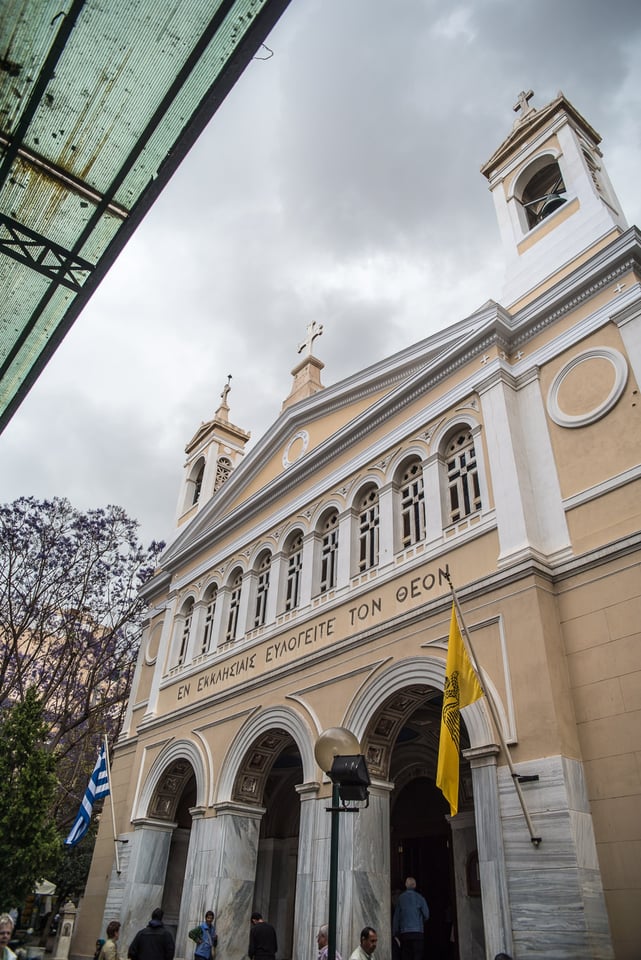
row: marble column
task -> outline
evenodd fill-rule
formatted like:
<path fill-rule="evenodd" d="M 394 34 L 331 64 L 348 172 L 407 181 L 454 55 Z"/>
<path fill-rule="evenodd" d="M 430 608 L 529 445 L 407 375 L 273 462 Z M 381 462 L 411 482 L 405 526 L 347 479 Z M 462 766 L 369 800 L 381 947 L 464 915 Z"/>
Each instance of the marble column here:
<path fill-rule="evenodd" d="M 176 823 L 145 818 L 134 821 L 134 830 L 130 837 L 130 854 L 128 874 L 123 900 L 122 928 L 119 939 L 125 950 L 138 930 L 147 925 L 154 909 L 162 905 L 163 893 L 172 836 Z"/>
<path fill-rule="evenodd" d="M 390 794 L 394 786 L 387 782 L 377 781 L 369 787 L 369 805 L 358 809 L 357 813 L 345 812 L 340 815 L 339 869 L 338 886 L 338 942 L 340 951 L 344 957 L 349 955 L 360 942 L 360 930 L 368 924 L 378 931 L 379 941 L 376 954 L 382 958 L 391 958 L 391 902 L 389 845 L 390 823 Z"/>
<path fill-rule="evenodd" d="M 317 799 L 320 785 L 316 782 L 309 782 L 296 787 L 300 800 L 300 814 L 293 941 L 292 957 L 313 956 L 315 936 L 320 925 L 327 922 L 326 912 L 327 898 L 327 883 L 323 883 L 323 889 L 319 892 L 319 858 L 329 858 L 329 826 L 330 816 L 324 808 L 330 805 L 327 799 Z"/>
<path fill-rule="evenodd" d="M 455 817 L 449 818 L 452 840 L 452 858 L 456 896 L 456 922 L 458 953 L 459 960 L 481 960 L 485 955 L 482 908 L 480 892 L 480 880 L 478 890 L 473 888 L 473 878 L 470 874 L 470 859 L 478 849 L 473 811 L 459 812 Z"/>
<path fill-rule="evenodd" d="M 504 846 L 500 809 L 497 767 L 498 745 L 491 744 L 486 746 L 465 750 L 464 755 L 470 762 L 472 774 L 477 838 L 486 952 L 486 957 L 490 960 L 499 952 L 513 953 L 511 916 L 508 892 Z"/>
<path fill-rule="evenodd" d="M 210 849 L 204 859 L 211 863 L 211 872 L 208 877 L 209 901 L 214 900 L 221 954 L 227 960 L 241 960 L 246 956 L 249 936 L 250 922 L 254 896 L 260 824 L 265 808 L 240 803 L 224 802 L 215 806 L 217 817 L 203 822 L 212 825 L 211 834 L 203 838 Z"/>
<path fill-rule="evenodd" d="M 176 955 L 177 960 L 191 955 L 187 932 L 203 920 L 206 909 L 214 909 L 208 899 L 209 891 L 207 881 L 212 871 L 212 845 L 207 842 L 207 837 L 214 819 L 204 820 L 205 807 L 190 808 L 192 820 L 182 890 L 179 921 L 176 938 Z"/>

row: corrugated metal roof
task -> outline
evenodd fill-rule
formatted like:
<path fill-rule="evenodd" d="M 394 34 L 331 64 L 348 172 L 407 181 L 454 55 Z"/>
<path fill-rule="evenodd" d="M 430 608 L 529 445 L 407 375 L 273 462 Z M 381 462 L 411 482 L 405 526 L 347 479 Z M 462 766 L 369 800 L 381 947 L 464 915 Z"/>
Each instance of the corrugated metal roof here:
<path fill-rule="evenodd" d="M 0 7 L 0 426 L 1 430 L 154 200 L 282 13 L 290 0 L 52 0 L 2 0 Z"/>

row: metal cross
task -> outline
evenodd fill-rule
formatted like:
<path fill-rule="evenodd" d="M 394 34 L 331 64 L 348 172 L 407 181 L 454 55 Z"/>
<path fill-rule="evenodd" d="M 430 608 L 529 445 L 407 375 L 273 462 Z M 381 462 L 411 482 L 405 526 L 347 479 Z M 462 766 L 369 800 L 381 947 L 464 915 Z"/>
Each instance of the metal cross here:
<path fill-rule="evenodd" d="M 230 382 L 232 378 L 231 374 L 228 375 L 227 383 L 224 387 L 222 393 L 220 395 L 223 401 L 223 405 L 227 403 L 227 397 L 231 389 Z"/>
<path fill-rule="evenodd" d="M 614 289 L 617 293 L 621 293 L 624 288 L 625 288 L 626 284 L 623 284 L 619 282 Z"/>
<path fill-rule="evenodd" d="M 306 326 L 307 338 L 297 347 L 297 352 L 301 353 L 306 349 L 306 355 L 311 357 L 313 341 L 323 333 L 323 325 L 319 323 L 318 325 L 315 320 Z"/>

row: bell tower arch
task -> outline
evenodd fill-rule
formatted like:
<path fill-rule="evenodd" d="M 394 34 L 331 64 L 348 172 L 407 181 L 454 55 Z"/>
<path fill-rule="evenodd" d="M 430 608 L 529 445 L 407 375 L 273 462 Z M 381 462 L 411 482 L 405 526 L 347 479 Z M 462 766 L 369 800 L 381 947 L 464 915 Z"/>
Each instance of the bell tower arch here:
<path fill-rule="evenodd" d="M 231 375 L 229 375 L 220 396 L 221 400 L 212 420 L 203 422 L 185 448 L 186 457 L 182 482 L 177 507 L 176 522 L 178 527 L 195 516 L 227 479 L 234 468 L 244 455 L 244 448 L 250 438 L 250 433 L 231 423 L 229 417 L 228 395 L 231 389 Z"/>
<path fill-rule="evenodd" d="M 506 262 L 505 284 L 502 299 L 506 306 L 519 306 L 540 292 L 548 279 L 569 270 L 628 228 L 620 204 L 607 174 L 599 146 L 601 137 L 561 93 L 547 106 L 537 109 L 530 104 L 534 92 L 520 93 L 513 109 L 518 115 L 510 134 L 481 169 L 493 195 Z"/>

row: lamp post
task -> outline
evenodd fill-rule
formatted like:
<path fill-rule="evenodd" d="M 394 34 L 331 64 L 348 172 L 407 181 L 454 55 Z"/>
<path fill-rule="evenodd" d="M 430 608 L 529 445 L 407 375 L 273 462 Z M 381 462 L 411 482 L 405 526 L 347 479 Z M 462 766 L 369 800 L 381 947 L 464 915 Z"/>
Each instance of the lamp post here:
<path fill-rule="evenodd" d="M 319 736 L 315 746 L 315 757 L 319 766 L 332 780 L 332 804 L 328 810 L 331 814 L 328 924 L 328 960 L 335 960 L 336 954 L 339 818 L 341 812 L 358 812 L 359 807 L 348 807 L 344 804 L 353 801 L 369 801 L 368 788 L 370 780 L 365 758 L 361 753 L 360 743 L 352 733 L 344 728 L 337 727 L 328 729 Z"/>

